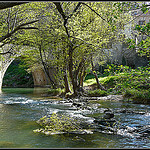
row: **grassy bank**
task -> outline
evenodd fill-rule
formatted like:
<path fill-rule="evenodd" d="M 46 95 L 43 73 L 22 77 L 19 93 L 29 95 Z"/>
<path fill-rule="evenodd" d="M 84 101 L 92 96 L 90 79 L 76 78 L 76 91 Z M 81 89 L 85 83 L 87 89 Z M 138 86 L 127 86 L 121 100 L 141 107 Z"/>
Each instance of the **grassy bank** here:
<path fill-rule="evenodd" d="M 108 69 L 105 70 L 105 77 L 99 77 L 99 81 L 107 90 L 106 92 L 105 90 L 105 95 L 112 94 L 120 94 L 124 95 L 124 99 L 125 98 L 132 100 L 137 103 L 150 103 L 150 66 L 144 67 L 140 67 L 137 69 L 132 69 L 127 66 L 121 66 L 123 65 L 116 67 L 115 68 L 114 70 L 113 66 L 109 66 Z M 93 79 L 88 79 L 84 81 L 84 87 L 91 87 L 91 89 L 89 91 L 89 93 L 98 93 L 96 87 L 96 82 L 95 78 L 91 78 Z M 104 93 L 103 91 L 99 90 L 99 93 Z"/>
<path fill-rule="evenodd" d="M 103 74 L 103 76 L 98 78 L 100 83 L 105 87 L 106 91 L 98 89 L 97 88 L 96 79 L 91 74 L 87 76 L 83 84 L 83 86 L 88 96 L 96 97 L 97 96 L 117 95 L 123 95 L 125 99 L 127 99 L 131 100 L 136 103 L 149 104 L 150 104 L 150 66 L 144 67 L 140 67 L 137 69 L 132 69 L 127 66 L 121 66 L 123 65 L 116 67 L 115 68 L 115 69 L 111 66 L 112 67 L 108 66 L 108 69 L 105 70 L 105 74 Z M 64 92 L 64 89 L 50 89 L 46 92 L 50 95 L 54 96 L 58 95 L 57 96 Z"/>

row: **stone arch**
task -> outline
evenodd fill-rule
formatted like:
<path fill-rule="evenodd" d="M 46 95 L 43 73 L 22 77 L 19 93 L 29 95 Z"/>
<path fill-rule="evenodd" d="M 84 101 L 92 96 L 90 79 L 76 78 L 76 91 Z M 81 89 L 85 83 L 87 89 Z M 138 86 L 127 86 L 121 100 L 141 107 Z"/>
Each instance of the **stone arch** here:
<path fill-rule="evenodd" d="M 43 69 L 42 68 L 41 66 L 40 68 L 36 69 L 33 71 L 32 70 L 32 74 L 34 85 L 34 87 L 47 87 L 50 83 L 50 82 L 47 77 Z M 0 88 L 2 88 L 3 80 L 3 79 L 8 68 L 11 64 L 16 58 L 21 57 L 19 56 L 15 58 L 8 58 L 8 56 L 6 60 L 8 61 L 1 61 L 1 65 L 0 76 Z"/>
<path fill-rule="evenodd" d="M 0 62 L 0 90 L 2 87 L 3 78 L 7 69 L 11 63 L 12 63 L 15 58 L 10 56 L 12 55 L 10 54 L 6 54 L 5 56 L 1 57 Z"/>
<path fill-rule="evenodd" d="M 12 49 L 13 45 L 9 44 L 11 45 L 8 45 L 4 46 L 3 50 L 0 50 L 0 52 L 3 51 L 3 52 L 7 52 L 10 48 L 10 46 L 12 50 L 11 53 L 8 53 L 4 55 L 0 55 L 0 91 L 1 93 L 2 84 L 5 73 L 9 66 L 13 61 L 16 57 L 20 57 L 21 55 L 21 51 L 20 49 L 20 54 L 13 54 L 14 52 L 13 47 Z M 33 72 L 32 70 L 32 75 L 34 83 L 34 87 L 47 87 L 51 84 L 42 66 L 39 66 L 39 68 L 34 70 Z M 49 72 L 52 77 L 54 78 L 53 75 L 54 70 L 50 70 L 50 72 Z M 24 46 L 23 49 L 25 49 L 28 47 Z"/>
<path fill-rule="evenodd" d="M 42 68 L 43 67 L 39 67 L 39 68 L 34 70 L 33 72 L 32 70 L 32 74 L 34 85 L 34 87 L 49 87 L 50 83 L 50 82 L 46 74 Z M 7 59 L 3 60 L 1 58 L 0 65 L 1 63 L 0 70 L 0 92 L 2 88 L 3 80 L 4 76 L 8 68 L 15 59 L 14 57 L 12 58 L 13 57 L 8 57 L 7 55 Z M 19 56 L 17 57 L 16 58 L 21 57 Z M 5 57 L 6 59 L 6 56 Z"/>

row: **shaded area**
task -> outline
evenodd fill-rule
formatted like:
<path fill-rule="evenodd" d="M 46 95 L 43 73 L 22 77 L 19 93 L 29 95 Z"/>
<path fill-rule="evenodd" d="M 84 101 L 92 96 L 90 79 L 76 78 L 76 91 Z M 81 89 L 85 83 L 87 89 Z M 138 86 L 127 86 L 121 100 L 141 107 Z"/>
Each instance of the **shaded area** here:
<path fill-rule="evenodd" d="M 19 58 L 16 59 L 11 63 L 6 72 L 3 79 L 3 85 L 1 86 L 6 87 L 32 87 L 34 86 L 32 74 L 27 72 L 27 70 L 26 72 L 27 67 L 23 66 L 23 60 L 22 60 Z"/>

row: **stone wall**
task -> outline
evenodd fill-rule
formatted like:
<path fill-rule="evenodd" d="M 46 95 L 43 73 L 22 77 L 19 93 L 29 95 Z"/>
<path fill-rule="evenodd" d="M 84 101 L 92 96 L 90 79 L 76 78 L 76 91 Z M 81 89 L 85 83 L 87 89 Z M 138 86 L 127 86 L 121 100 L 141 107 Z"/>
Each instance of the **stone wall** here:
<path fill-rule="evenodd" d="M 34 82 L 34 87 L 42 87 L 50 84 L 50 83 L 47 77 L 46 78 L 46 73 L 44 72 L 42 68 L 41 69 L 37 69 L 32 72 L 32 74 Z"/>

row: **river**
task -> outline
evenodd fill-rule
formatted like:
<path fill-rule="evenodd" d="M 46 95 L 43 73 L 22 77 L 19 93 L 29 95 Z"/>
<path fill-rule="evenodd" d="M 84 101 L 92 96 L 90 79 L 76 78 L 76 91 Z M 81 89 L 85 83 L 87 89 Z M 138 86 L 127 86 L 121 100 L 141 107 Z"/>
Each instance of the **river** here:
<path fill-rule="evenodd" d="M 131 130 L 135 128 L 138 128 L 143 126 L 150 125 L 150 106 L 141 104 L 134 104 L 130 102 L 112 101 L 100 101 L 99 105 L 96 109 L 88 110 L 73 109 L 68 103 L 61 103 L 61 100 L 56 98 L 48 97 L 42 95 L 40 90 L 36 90 L 32 88 L 3 88 L 0 97 L 0 148 L 126 148 L 150 148 L 150 137 L 146 136 L 140 137 L 129 132 L 129 128 Z M 105 132 L 93 132 L 93 134 L 74 134 L 46 135 L 38 133 L 34 133 L 33 130 L 40 128 L 36 122 L 37 120 L 46 115 L 50 115 L 54 112 L 67 114 L 71 114 L 79 118 L 84 118 L 92 120 L 91 114 L 101 114 L 104 108 L 111 108 L 115 113 L 115 117 L 118 122 L 120 122 L 121 126 L 127 127 L 123 129 L 118 129 L 117 134 L 113 134 Z M 119 113 L 119 109 L 125 109 L 129 111 L 144 112 L 142 113 Z"/>

